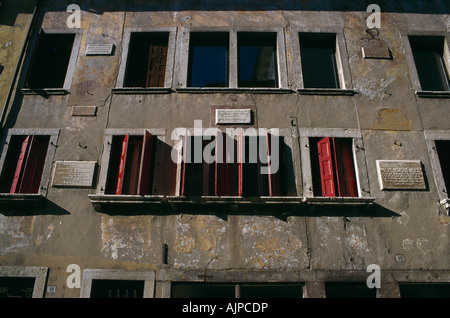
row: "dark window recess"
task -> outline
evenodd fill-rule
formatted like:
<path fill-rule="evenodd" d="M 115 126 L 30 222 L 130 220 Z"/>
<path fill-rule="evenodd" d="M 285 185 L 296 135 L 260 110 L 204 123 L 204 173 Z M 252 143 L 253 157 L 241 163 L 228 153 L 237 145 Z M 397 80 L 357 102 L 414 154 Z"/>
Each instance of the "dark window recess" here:
<path fill-rule="evenodd" d="M 93 298 L 143 298 L 144 286 L 144 281 L 124 280 L 92 280 L 91 294 L 90 297 Z"/>
<path fill-rule="evenodd" d="M 132 33 L 130 39 L 126 71 L 124 82 L 124 87 L 164 87 L 165 75 L 167 61 L 168 35 L 167 33 Z"/>
<path fill-rule="evenodd" d="M 35 51 L 32 60 L 27 80 L 26 87 L 31 89 L 46 88 L 63 88 L 66 75 L 71 55 L 75 34 L 47 34 L 41 31 Z"/>
<path fill-rule="evenodd" d="M 352 139 L 326 137 L 324 138 L 310 138 L 310 148 L 311 164 L 313 183 L 313 188 L 314 196 L 333 197 L 358 197 L 356 179 L 352 149 Z"/>
<path fill-rule="evenodd" d="M 336 62 L 336 35 L 323 33 L 319 34 L 300 33 L 300 40 L 301 60 L 304 88 L 340 88 Z"/>
<path fill-rule="evenodd" d="M 449 91 L 450 87 L 448 74 L 443 57 L 444 43 L 445 37 L 435 37 L 431 36 L 427 37 L 411 36 L 409 38 L 413 55 L 422 90 L 427 91 Z"/>
<path fill-rule="evenodd" d="M 147 131 L 143 136 L 135 136 L 129 135 L 113 136 L 112 140 L 105 194 L 128 195 L 173 195 L 175 190 L 176 165 L 171 159 L 170 154 L 172 148 L 158 139 Z"/>
<path fill-rule="evenodd" d="M 403 298 L 450 298 L 450 284 L 446 283 L 399 283 L 400 292 L 400 296 Z"/>
<path fill-rule="evenodd" d="M 189 69 L 188 74 L 188 81 L 187 85 L 190 87 L 228 87 L 228 63 L 229 37 L 228 33 L 216 32 L 192 32 L 190 36 Z"/>
<path fill-rule="evenodd" d="M 208 283 L 173 283 L 171 288 L 172 292 L 171 298 L 299 298 L 303 297 L 302 284 L 286 283 L 288 284 L 278 283 Z"/>
<path fill-rule="evenodd" d="M 48 147 L 50 136 L 37 136 L 31 135 L 27 136 L 12 136 L 8 145 L 8 149 L 1 177 L 1 193 L 15 193 L 30 194 L 39 192 L 41 179 Z"/>
<path fill-rule="evenodd" d="M 238 87 L 278 87 L 277 74 L 277 61 L 276 38 L 276 33 L 251 32 L 253 33 L 238 33 L 238 76 L 239 78 Z"/>
<path fill-rule="evenodd" d="M 35 282 L 35 278 L 31 277 L 0 277 L 0 298 L 32 298 L 33 291 Z"/>
<path fill-rule="evenodd" d="M 281 137 L 271 135 L 255 137 L 241 135 L 236 139 L 220 132 L 221 137 L 216 136 L 209 140 L 203 140 L 203 137 L 190 136 L 184 138 L 183 153 L 183 163 L 181 191 L 181 196 L 280 196 L 285 195 L 284 174 L 285 163 L 284 152 L 284 143 Z M 277 138 L 277 147 L 271 145 L 272 138 Z M 210 160 L 205 160 L 203 154 L 211 155 Z M 263 167 L 267 170 L 268 174 L 260 173 Z M 278 151 L 278 157 L 272 151 Z"/>
<path fill-rule="evenodd" d="M 435 143 L 441 168 L 442 173 L 445 185 L 447 192 L 450 191 L 450 141 L 436 140 Z"/>
<path fill-rule="evenodd" d="M 377 288 L 369 288 L 365 282 L 331 282 L 329 283 L 325 283 L 326 298 L 376 298 Z"/>

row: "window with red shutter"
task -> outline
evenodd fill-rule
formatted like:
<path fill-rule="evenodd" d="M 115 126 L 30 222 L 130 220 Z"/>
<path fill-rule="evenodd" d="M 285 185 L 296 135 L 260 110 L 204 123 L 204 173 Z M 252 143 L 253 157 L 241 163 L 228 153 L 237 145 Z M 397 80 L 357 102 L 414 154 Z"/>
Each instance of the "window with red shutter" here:
<path fill-rule="evenodd" d="M 326 137 L 324 138 L 311 138 L 310 142 L 311 148 L 311 165 L 313 180 L 314 195 L 326 197 L 358 197 L 355 170 L 353 161 L 352 144 L 351 139 L 343 138 L 338 138 Z"/>
<path fill-rule="evenodd" d="M 28 194 L 39 193 L 41 180 L 48 148 L 49 140 L 49 136 L 40 136 L 30 135 L 28 136 L 12 136 L 9 145 L 1 180 L 1 191 L 3 192 Z"/>

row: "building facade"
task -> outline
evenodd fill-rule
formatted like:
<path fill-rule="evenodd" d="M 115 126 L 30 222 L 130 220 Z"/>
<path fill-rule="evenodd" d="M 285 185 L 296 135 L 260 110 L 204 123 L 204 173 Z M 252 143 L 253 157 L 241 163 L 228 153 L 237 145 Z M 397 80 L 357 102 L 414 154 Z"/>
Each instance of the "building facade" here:
<path fill-rule="evenodd" d="M 375 6 L 369 1 L 316 2 L 312 1 L 78 1 L 74 6 L 58 0 L 4 2 L 0 10 L 0 43 L 2 122 L 2 141 L 0 151 L 0 281 L 4 295 L 53 298 L 100 297 L 303 297 L 362 296 L 375 297 L 450 296 L 450 223 L 448 190 L 450 186 L 450 126 L 448 122 L 450 90 L 450 9 L 447 1 L 379 1 Z M 368 282 L 381 283 L 371 289 Z"/>

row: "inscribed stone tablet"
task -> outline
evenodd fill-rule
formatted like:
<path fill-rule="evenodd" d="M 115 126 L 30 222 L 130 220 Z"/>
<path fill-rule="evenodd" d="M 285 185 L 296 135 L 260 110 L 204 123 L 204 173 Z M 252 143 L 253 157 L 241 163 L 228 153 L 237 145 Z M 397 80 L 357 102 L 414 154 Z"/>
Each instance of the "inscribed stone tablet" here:
<path fill-rule="evenodd" d="M 88 44 L 86 50 L 86 55 L 111 55 L 113 50 L 113 44 Z"/>
<path fill-rule="evenodd" d="M 216 124 L 250 124 L 251 122 L 251 109 L 216 109 Z"/>
<path fill-rule="evenodd" d="M 403 190 L 422 190 L 426 188 L 421 162 L 420 161 L 400 160 L 377 160 L 376 162 L 381 191 L 382 190 L 394 189 Z"/>
<path fill-rule="evenodd" d="M 367 47 L 362 47 L 363 58 L 369 59 L 367 58 L 373 59 L 390 59 L 391 55 L 388 47 L 382 46 L 365 46 Z"/>
<path fill-rule="evenodd" d="M 55 167 L 53 177 L 53 186 L 58 187 L 92 187 L 93 183 L 94 174 L 96 166 L 96 161 L 55 161 Z"/>

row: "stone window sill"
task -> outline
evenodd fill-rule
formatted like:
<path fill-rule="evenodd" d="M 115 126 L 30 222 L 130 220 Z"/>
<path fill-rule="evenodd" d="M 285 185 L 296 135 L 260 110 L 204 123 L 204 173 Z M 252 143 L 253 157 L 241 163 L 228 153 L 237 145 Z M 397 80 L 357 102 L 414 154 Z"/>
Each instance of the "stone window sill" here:
<path fill-rule="evenodd" d="M 45 95 L 43 96 L 52 95 L 66 95 L 70 93 L 69 91 L 63 88 L 44 88 L 38 89 L 22 88 L 20 92 L 24 95 Z"/>
<path fill-rule="evenodd" d="M 0 193 L 0 206 L 3 208 L 8 208 L 20 206 L 28 206 L 35 207 L 42 203 L 44 199 L 44 195 L 40 194 L 18 194 Z"/>
<path fill-rule="evenodd" d="M 184 88 L 177 88 L 176 91 L 180 93 L 244 93 L 267 94 L 290 94 L 295 92 L 292 89 L 282 88 L 239 88 L 219 87 L 215 88 L 211 87 L 188 87 Z"/>
<path fill-rule="evenodd" d="M 355 95 L 356 92 L 352 89 L 344 89 L 324 88 L 301 88 L 303 89 L 298 89 L 297 92 L 302 95 L 322 95 L 326 96 L 330 95 L 335 96 L 351 96 Z"/>
<path fill-rule="evenodd" d="M 139 87 L 122 87 L 120 88 L 114 88 L 112 89 L 112 93 L 117 94 L 168 94 L 174 91 L 170 88 L 166 87 L 151 87 L 147 88 Z"/>
<path fill-rule="evenodd" d="M 304 200 L 307 204 L 316 205 L 357 205 L 369 206 L 373 204 L 375 200 L 375 198 L 367 197 L 308 197 Z"/>
<path fill-rule="evenodd" d="M 418 97 L 425 98 L 450 98 L 450 91 L 417 91 L 415 92 Z"/>

